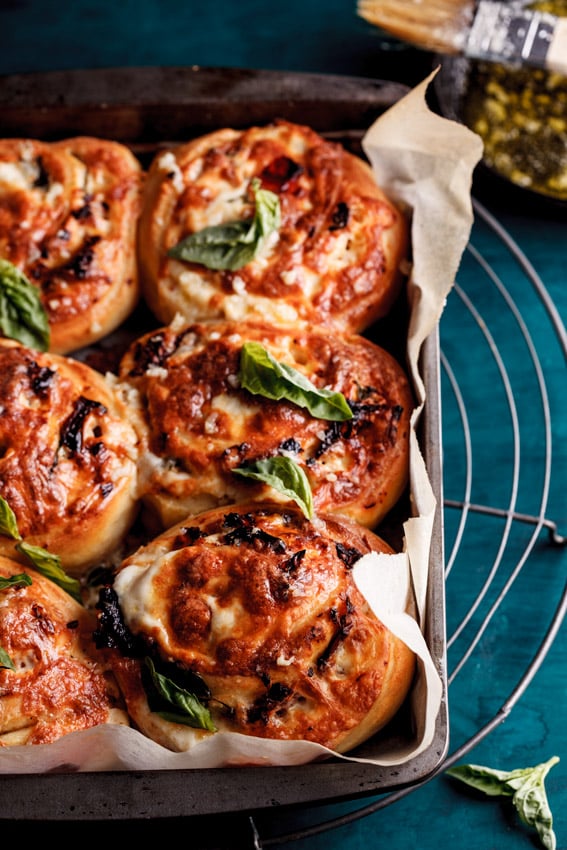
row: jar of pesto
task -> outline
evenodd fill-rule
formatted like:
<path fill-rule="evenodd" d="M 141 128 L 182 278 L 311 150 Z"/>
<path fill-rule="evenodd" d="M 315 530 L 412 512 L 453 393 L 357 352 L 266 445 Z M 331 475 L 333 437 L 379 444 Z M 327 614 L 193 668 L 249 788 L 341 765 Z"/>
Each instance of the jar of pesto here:
<path fill-rule="evenodd" d="M 513 68 L 492 63 L 474 62 L 469 67 L 466 94 L 462 102 L 462 120 L 481 137 L 484 143 L 484 163 L 499 174 L 521 187 L 567 202 L 567 76 L 534 68 Z M 547 11 L 560 16 L 567 16 L 567 0 L 540 0 L 528 4 L 529 8 Z"/>

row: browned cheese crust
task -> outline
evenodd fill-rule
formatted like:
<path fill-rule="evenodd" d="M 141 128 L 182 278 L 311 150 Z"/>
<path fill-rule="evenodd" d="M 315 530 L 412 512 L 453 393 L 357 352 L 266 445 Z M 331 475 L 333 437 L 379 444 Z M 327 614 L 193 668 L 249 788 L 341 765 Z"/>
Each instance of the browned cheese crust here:
<path fill-rule="evenodd" d="M 106 723 L 129 724 L 115 680 L 103 655 L 94 646 L 92 638 L 94 616 L 58 586 L 31 569 L 0 555 L 0 576 L 5 579 L 25 573 L 33 579 L 31 585 L 0 587 L 0 646 L 13 662 L 14 670 L 0 666 L 0 747 L 49 743 L 71 732 Z"/>
<path fill-rule="evenodd" d="M 136 250 L 137 223 L 141 205 L 142 170 L 138 161 L 127 148 L 115 142 L 87 137 L 77 137 L 56 142 L 22 139 L 0 139 L 0 257 L 16 265 L 39 290 L 48 317 L 51 334 L 50 350 L 57 353 L 68 353 L 98 340 L 119 326 L 134 308 L 139 296 Z"/>
<path fill-rule="evenodd" d="M 388 352 L 360 335 L 338 336 L 317 329 L 274 327 L 264 323 L 219 322 L 187 324 L 175 323 L 137 339 L 123 358 L 119 374 L 124 387 L 134 387 L 137 395 L 130 395 L 131 410 L 138 413 L 138 425 L 147 449 L 141 452 L 140 495 L 163 529 L 188 515 L 223 504 L 275 497 L 268 485 L 238 475 L 233 470 L 261 459 L 287 454 L 304 470 L 310 484 L 317 513 L 338 513 L 373 528 L 401 497 L 408 479 L 410 418 L 413 407 L 412 393 L 404 370 Z M 319 389 L 342 392 L 351 408 L 353 417 L 343 422 L 320 419 L 291 401 L 269 399 L 241 387 L 238 378 L 241 350 L 245 342 L 260 343 L 275 360 L 298 371 Z"/>
<path fill-rule="evenodd" d="M 268 738 L 313 741 L 341 752 L 352 748 L 384 726 L 399 709 L 411 685 L 415 661 L 413 653 L 374 616 L 354 582 L 351 569 L 359 557 L 370 552 L 388 553 L 392 550 L 375 534 L 343 519 L 328 517 L 309 522 L 296 509 L 283 510 L 275 504 L 251 504 L 206 512 L 170 530 L 123 562 L 114 584 L 127 626 L 163 658 L 200 675 L 212 693 L 208 706 L 217 729 Z M 140 661 L 115 654 L 113 666 L 134 723 L 147 735 L 173 750 L 185 750 L 212 733 L 166 721 L 149 711 L 140 673 Z"/>
<path fill-rule="evenodd" d="M 11 340 L 0 339 L 0 495 L 6 500 L 16 516 L 19 533 L 26 542 L 43 548 L 60 557 L 64 569 L 78 575 L 114 552 L 134 519 L 137 508 L 137 435 L 127 420 L 127 412 L 104 377 L 84 364 L 64 356 L 33 351 Z M 26 561 L 14 549 L 14 543 L 9 536 L 0 535 L 0 553 Z"/>
<path fill-rule="evenodd" d="M 217 318 L 240 320 L 251 317 L 273 322 L 303 321 L 349 332 L 360 332 L 389 311 L 402 285 L 401 267 L 408 250 L 408 224 L 403 216 L 378 186 L 367 163 L 336 143 L 325 140 L 310 128 L 279 120 L 270 125 L 242 130 L 222 129 L 157 155 L 149 170 L 140 227 L 140 269 L 147 302 L 162 323 L 169 323 L 178 312 L 189 321 Z M 253 209 L 250 185 L 254 178 L 280 198 L 281 227 L 254 259 L 238 270 L 214 270 L 168 257 L 167 252 L 188 235 L 206 227 L 251 218 Z"/>

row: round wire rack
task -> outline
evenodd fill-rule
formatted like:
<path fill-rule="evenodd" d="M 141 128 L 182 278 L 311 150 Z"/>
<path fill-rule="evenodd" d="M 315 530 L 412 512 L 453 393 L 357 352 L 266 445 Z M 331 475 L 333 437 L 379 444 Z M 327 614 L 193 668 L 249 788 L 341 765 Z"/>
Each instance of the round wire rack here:
<path fill-rule="evenodd" d="M 565 393 L 549 393 L 552 382 L 564 387 L 567 352 L 567 332 L 543 282 L 512 236 L 480 202 L 473 200 L 475 217 L 470 239 L 440 323 L 445 563 L 447 619 L 447 653 L 451 738 L 457 744 L 433 776 L 459 761 L 507 718 L 541 666 L 567 612 L 567 580 L 560 568 L 566 539 L 552 513 L 563 501 L 561 482 L 565 480 L 565 456 L 553 456 L 553 423 L 567 420 Z M 344 813 L 336 815 L 342 806 L 323 807 L 329 818 L 313 822 L 315 809 L 309 809 L 300 828 L 292 814 L 293 830 L 285 832 L 286 816 L 278 812 L 276 835 L 274 816 L 262 812 L 249 818 L 250 846 L 258 850 L 314 836 L 350 823 L 388 807 L 435 777 L 431 776 L 419 784 L 395 790 L 364 804 L 347 802 Z M 545 592 L 541 630 L 521 655 L 505 640 L 510 606 L 541 597 Z M 469 708 L 473 694 L 480 694 L 473 722 Z M 479 663 L 490 654 L 490 665 Z"/>

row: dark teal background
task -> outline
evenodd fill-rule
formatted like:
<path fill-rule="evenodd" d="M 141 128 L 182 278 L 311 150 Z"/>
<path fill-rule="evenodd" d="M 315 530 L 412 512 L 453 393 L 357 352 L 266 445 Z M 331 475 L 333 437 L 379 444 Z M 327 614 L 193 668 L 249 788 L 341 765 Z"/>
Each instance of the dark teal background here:
<path fill-rule="evenodd" d="M 5 1 L 0 3 L 0 74 L 58 69 L 148 65 L 221 66 L 316 72 L 398 79 L 413 85 L 431 68 L 431 57 L 388 40 L 356 15 L 355 0 L 289 0 L 277 3 L 242 0 L 230 2 L 184 2 L 137 0 L 62 3 Z M 399 801 L 341 828 L 281 845 L 296 850 L 355 850 L 452 847 L 466 850 L 518 850 L 538 846 L 534 832 L 521 826 L 510 802 L 480 797 L 440 775 Z M 451 751 L 495 715 L 537 649 L 566 581 L 567 552 L 550 546 L 543 532 L 528 562 L 527 577 L 515 587 L 476 654 L 450 687 Z M 471 751 L 465 760 L 506 769 L 528 766 L 558 755 L 562 760 L 549 774 L 547 785 L 559 850 L 567 849 L 567 639 L 563 625 L 543 665 L 506 720 L 500 724 Z M 565 358 L 547 314 L 498 242 L 481 228 L 472 235 L 483 252 L 508 276 L 520 311 L 527 316 L 542 362 L 551 397 L 554 460 L 547 513 L 567 534 L 567 423 Z M 541 277 L 560 317 L 567 316 L 567 219 L 564 211 L 536 209 L 483 184 L 478 186 L 483 202 L 505 225 Z M 461 351 L 462 311 L 452 293 L 440 327 L 443 349 L 459 366 L 459 381 L 465 384 L 479 412 L 481 433 L 498 428 L 479 350 Z M 532 394 L 522 364 L 522 344 L 504 326 L 498 331 L 502 306 L 487 286 L 484 290 L 475 267 L 465 263 L 461 273 L 464 287 L 473 291 L 497 327 L 498 342 L 512 362 L 517 357 L 521 415 L 525 420 L 522 452 L 530 456 L 541 450 L 541 426 L 531 419 Z M 490 524 L 479 522 L 461 548 L 459 572 L 448 577 L 448 629 L 458 624 L 464 601 L 475 595 L 480 550 L 493 559 L 499 536 Z M 277 818 L 273 811 L 259 816 L 260 838 L 333 818 L 361 805 L 360 801 L 305 809 Z M 459 426 L 448 382 L 444 379 L 445 496 L 458 498 L 461 491 L 458 440 Z M 155 822 L 131 826 L 130 838 L 200 848 L 192 823 Z M 88 835 L 103 841 L 118 835 L 115 826 L 87 825 L 79 833 L 66 824 L 36 829 L 29 825 L 30 838 L 56 837 L 60 844 Z M 503 455 L 485 461 L 477 501 L 494 501 L 507 473 Z M 446 547 L 450 553 L 459 516 L 446 509 Z M 523 493 L 542 487 L 535 479 L 524 482 Z M 17 825 L 20 838 L 26 837 L 25 825 Z M 519 510 L 534 511 L 528 503 Z"/>

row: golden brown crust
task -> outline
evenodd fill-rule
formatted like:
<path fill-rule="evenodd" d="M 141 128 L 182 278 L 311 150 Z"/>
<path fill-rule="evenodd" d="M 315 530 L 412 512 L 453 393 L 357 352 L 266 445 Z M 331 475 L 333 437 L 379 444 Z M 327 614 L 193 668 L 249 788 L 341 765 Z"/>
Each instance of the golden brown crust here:
<path fill-rule="evenodd" d="M 53 582 L 16 562 L 0 556 L 0 577 L 5 578 L 26 574 L 33 580 L 30 586 L 22 584 L 0 588 L 0 646 L 8 655 L 15 668 L 0 667 L 0 747 L 49 743 L 68 733 L 105 723 L 129 723 L 115 680 L 103 655 L 95 649 L 92 638 L 95 621 L 93 615 Z"/>
<path fill-rule="evenodd" d="M 339 752 L 356 745 L 385 725 L 401 706 L 411 684 L 415 662 L 414 654 L 376 618 L 353 581 L 352 566 L 363 555 L 371 552 L 392 553 L 388 545 L 370 531 L 340 518 L 321 517 L 309 523 L 298 510 L 251 503 L 233 508 L 206 512 L 168 531 L 124 561 L 113 583 L 126 624 L 162 660 L 172 661 L 202 678 L 212 694 L 208 706 L 217 729 L 268 738 L 314 741 Z M 169 748 L 182 751 L 212 733 L 165 721 L 149 710 L 141 677 L 141 662 L 115 654 L 112 664 L 134 723 L 146 734 Z"/>
<path fill-rule="evenodd" d="M 47 312 L 51 335 L 50 351 L 67 353 L 97 341 L 119 326 L 134 308 L 139 296 L 136 250 L 137 224 L 141 206 L 142 171 L 139 162 L 126 147 L 116 142 L 88 137 L 78 137 L 54 142 L 25 139 L 0 139 L 0 256 L 16 265 L 40 291 L 42 302 Z"/>
<path fill-rule="evenodd" d="M 0 493 L 15 513 L 20 535 L 28 543 L 39 546 L 60 557 L 64 569 L 79 576 L 118 548 L 137 511 L 137 435 L 127 420 L 127 412 L 105 378 L 81 362 L 63 356 L 33 351 L 11 340 L 0 339 Z M 26 561 L 14 549 L 14 542 L 7 536 L 0 535 L 0 553 Z"/>
<path fill-rule="evenodd" d="M 325 140 L 310 128 L 279 120 L 271 125 L 238 131 L 225 128 L 157 155 L 149 169 L 140 227 L 140 265 L 145 298 L 159 320 L 168 324 L 178 312 L 189 321 L 223 318 L 238 320 L 251 317 L 262 320 L 281 322 L 303 321 L 349 332 L 360 332 L 389 311 L 402 285 L 401 265 L 408 251 L 408 223 L 377 185 L 369 165 L 339 145 Z M 282 219 L 276 242 L 273 237 L 254 260 L 236 271 L 213 271 L 202 265 L 169 258 L 166 253 L 186 236 L 205 227 L 252 216 L 250 181 L 259 176 L 263 187 L 279 195 Z"/>
<path fill-rule="evenodd" d="M 406 374 L 396 360 L 382 348 L 359 335 L 338 336 L 317 329 L 274 327 L 265 323 L 218 322 L 187 324 L 177 322 L 142 337 L 134 343 L 121 361 L 120 376 L 124 386 L 134 386 L 138 395 L 132 402 L 132 411 L 139 410 L 139 427 L 148 448 L 141 455 L 141 496 L 164 528 L 191 514 L 219 505 L 275 496 L 269 486 L 238 475 L 233 470 L 264 458 L 287 455 L 301 467 L 310 482 L 315 510 L 320 513 L 338 513 L 373 528 L 401 497 L 408 480 L 410 418 L 414 402 Z M 353 417 L 343 422 L 321 419 L 291 401 L 269 399 L 239 387 L 238 376 L 242 348 L 245 342 L 259 342 L 275 360 L 298 371 L 318 388 L 342 392 L 351 408 Z"/>

